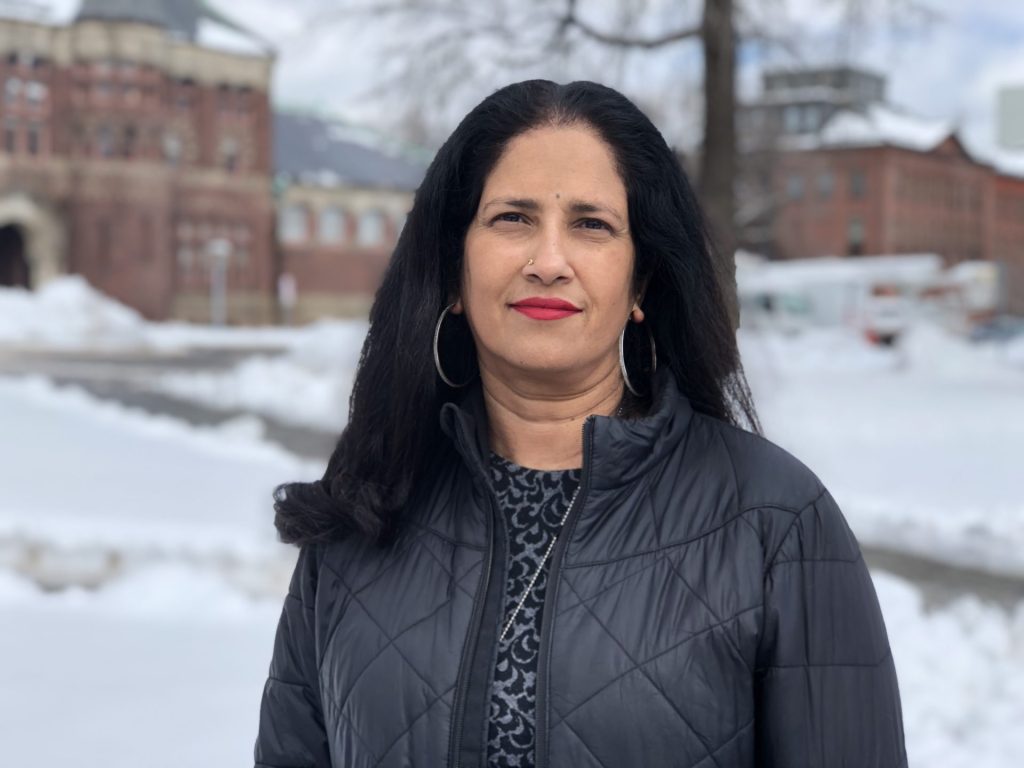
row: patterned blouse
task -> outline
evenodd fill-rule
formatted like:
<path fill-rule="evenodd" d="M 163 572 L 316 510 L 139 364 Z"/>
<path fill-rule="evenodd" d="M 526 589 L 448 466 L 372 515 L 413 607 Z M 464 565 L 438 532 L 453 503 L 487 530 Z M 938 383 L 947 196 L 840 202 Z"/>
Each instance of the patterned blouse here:
<path fill-rule="evenodd" d="M 580 480 L 580 469 L 545 471 L 522 467 L 492 452 L 490 458 L 490 474 L 506 528 L 509 551 L 503 629 L 520 601 L 552 538 L 559 531 L 561 519 Z M 488 763 L 490 768 L 531 768 L 534 764 L 534 722 L 537 660 L 542 609 L 551 558 L 550 554 L 511 628 L 499 645 L 490 704 Z"/>

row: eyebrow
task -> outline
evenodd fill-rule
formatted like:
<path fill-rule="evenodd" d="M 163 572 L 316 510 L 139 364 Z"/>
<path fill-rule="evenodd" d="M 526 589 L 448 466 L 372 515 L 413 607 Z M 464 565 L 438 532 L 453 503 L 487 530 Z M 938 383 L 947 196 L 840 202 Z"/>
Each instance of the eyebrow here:
<path fill-rule="evenodd" d="M 621 224 L 625 220 L 616 210 L 608 206 L 576 199 L 568 201 L 569 210 L 574 213 L 605 213 L 615 217 Z M 528 198 L 497 198 L 486 203 L 481 210 L 485 210 L 491 206 L 502 205 L 529 211 L 538 211 L 541 207 L 540 203 L 534 199 Z"/>

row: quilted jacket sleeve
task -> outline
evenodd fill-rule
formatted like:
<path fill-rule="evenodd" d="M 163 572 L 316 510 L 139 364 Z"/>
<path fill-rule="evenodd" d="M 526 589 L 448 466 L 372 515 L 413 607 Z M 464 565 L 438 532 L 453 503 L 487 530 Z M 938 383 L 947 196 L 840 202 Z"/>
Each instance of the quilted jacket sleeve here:
<path fill-rule="evenodd" d="M 875 589 L 857 542 L 830 493 L 822 488 L 818 497 L 798 512 L 766 568 L 764 579 L 764 624 L 755 677 L 758 765 L 765 768 L 894 768 L 906 765 L 902 713 L 896 673 Z"/>
<path fill-rule="evenodd" d="M 314 601 L 317 584 L 317 557 L 315 548 L 303 547 L 300 551 L 278 625 L 269 673 L 262 696 L 258 733 L 255 746 L 255 765 L 259 768 L 328 768 L 330 761 L 322 714 L 314 629 Z"/>

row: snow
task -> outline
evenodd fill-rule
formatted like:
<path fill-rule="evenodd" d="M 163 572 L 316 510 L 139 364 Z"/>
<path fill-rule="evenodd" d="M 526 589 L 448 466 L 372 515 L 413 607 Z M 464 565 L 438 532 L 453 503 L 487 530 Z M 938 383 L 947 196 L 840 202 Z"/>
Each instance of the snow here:
<path fill-rule="evenodd" d="M 896 349 L 874 347 L 846 328 L 822 329 L 790 337 L 740 330 L 741 353 L 766 435 L 807 463 L 833 493 L 861 542 L 903 550 L 956 564 L 1024 577 L 1024 500 L 1020 493 L 1020 457 L 1024 455 L 1024 369 L 1015 365 L 1005 344 L 972 345 L 928 324 L 911 328 Z"/>
<path fill-rule="evenodd" d="M 106 352 L 123 351 L 145 351 L 172 353 L 191 348 L 278 349 L 307 345 L 311 334 L 345 334 L 351 324 L 345 321 L 323 321 L 306 327 L 221 327 L 180 322 L 151 323 L 133 310 L 98 291 L 79 275 L 62 275 L 46 283 L 33 293 L 20 288 L 0 287 L 0 350 L 34 350 Z"/>
<path fill-rule="evenodd" d="M 96 591 L 74 589 L 47 594 L 17 576 L 0 571 L 0 654 L 19 663 L 0 666 L 0 722 L 6 723 L 4 753 L 13 764 L 172 768 L 183 765 L 250 766 L 261 692 L 266 675 L 282 596 L 253 601 L 210 576 L 181 566 L 141 569 Z M 1024 696 L 1024 605 L 1011 613 L 968 598 L 927 613 L 918 593 L 909 583 L 883 573 L 873 575 L 886 622 L 901 688 L 909 764 L 958 768 L 1009 768 L 1024 748 Z M 49 737 L 57 728 L 63 738 Z"/>
<path fill-rule="evenodd" d="M 1008 768 L 1017 764 L 1024 748 L 1024 675 L 1024 601 L 1012 613 L 972 598 L 962 598 L 938 611 L 925 612 L 920 593 L 909 583 L 888 574 L 875 572 L 873 578 L 886 623 L 901 692 L 909 765 L 948 768 Z"/>
<path fill-rule="evenodd" d="M 928 153 L 954 133 L 970 154 L 980 162 L 987 163 L 1003 174 L 1014 176 L 1024 176 L 1024 152 L 1002 149 L 969 138 L 960 133 L 956 124 L 948 120 L 936 119 L 908 113 L 887 104 L 872 104 L 862 113 L 848 109 L 840 111 L 826 123 L 819 133 L 783 137 L 783 146 L 793 150 L 810 150 L 822 148 L 868 147 L 887 145 Z"/>
<path fill-rule="evenodd" d="M 322 467 L 302 461 L 253 435 L 252 422 L 236 422 L 217 428 L 196 428 L 169 418 L 150 415 L 105 402 L 72 388 L 58 388 L 41 378 L 0 381 L 0 422 L 9 438 L 0 442 L 0 486 L 5 490 L 0 508 L 0 560 L 20 561 L 32 549 L 31 566 L 43 581 L 102 579 L 108 571 L 126 560 L 174 559 L 230 565 L 240 560 L 267 563 L 283 556 L 273 532 L 272 490 L 280 482 L 318 477 Z"/>
<path fill-rule="evenodd" d="M 181 567 L 153 569 L 131 575 L 97 592 L 75 589 L 45 595 L 26 581 L 0 571 L 0 654 L 9 661 L 0 668 L 0 721 L 3 725 L 4 764 L 106 768 L 201 766 L 252 766 L 252 750 L 258 722 L 259 704 L 271 653 L 281 597 L 253 601 L 216 580 Z"/>
<path fill-rule="evenodd" d="M 137 312 L 105 297 L 94 289 L 81 276 L 67 275 L 48 282 L 35 292 L 17 288 L 0 288 L 0 346 L 20 346 L 37 348 L 76 349 L 86 345 L 103 349 L 118 349 L 143 346 L 145 321 Z"/>
<path fill-rule="evenodd" d="M 198 45 L 251 56 L 268 56 L 268 47 L 252 36 L 209 17 L 203 17 L 198 20 L 196 35 L 196 41 Z"/>
<path fill-rule="evenodd" d="M 252 356 L 226 372 L 182 372 L 162 375 L 151 384 L 154 390 L 224 409 L 246 409 L 271 416 L 285 422 L 329 432 L 339 432 L 347 420 L 349 395 L 351 391 L 355 367 L 368 326 L 364 321 L 323 323 L 311 326 L 301 336 L 293 339 L 288 352 L 280 357 Z"/>
<path fill-rule="evenodd" d="M 0 707 L 5 759 L 13 764 L 105 766 L 251 765 L 260 698 L 294 550 L 275 541 L 271 491 L 281 481 L 319 477 L 323 464 L 303 461 L 263 439 L 263 421 L 251 414 L 205 429 L 129 409 L 38 377 L 0 378 L 0 576 L 0 655 L 18 662 L 0 666 Z M 926 323 L 917 323 L 891 348 L 873 346 L 842 324 L 786 334 L 740 329 L 740 348 L 766 434 L 806 463 L 832 491 L 861 542 L 1024 578 L 1024 504 L 1019 489 L 1019 457 L 1024 454 L 1024 340 L 973 344 Z M 293 329 L 243 329 L 148 323 L 76 280 L 60 279 L 35 295 L 0 290 L 0 347 L 99 353 L 112 349 L 252 348 L 254 355 L 223 373 L 178 372 L 149 385 L 219 407 L 239 408 L 334 431 L 344 422 L 348 389 L 367 327 L 363 321 L 321 323 Z M 873 573 L 899 676 L 910 764 L 962 768 L 1001 768 L 1017 764 L 1024 749 L 1024 600 L 1012 610 L 971 597 L 928 607 L 915 585 L 882 572 Z"/>

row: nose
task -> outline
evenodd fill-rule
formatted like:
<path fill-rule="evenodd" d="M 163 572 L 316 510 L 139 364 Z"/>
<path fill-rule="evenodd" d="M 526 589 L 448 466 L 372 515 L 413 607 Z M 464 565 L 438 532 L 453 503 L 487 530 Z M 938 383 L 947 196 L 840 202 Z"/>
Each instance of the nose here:
<path fill-rule="evenodd" d="M 535 246 L 529 250 L 527 263 L 523 266 L 523 274 L 527 279 L 547 285 L 571 280 L 574 275 L 568 256 L 568 244 L 564 233 L 559 226 L 549 226 L 541 230 L 535 242 Z"/>

